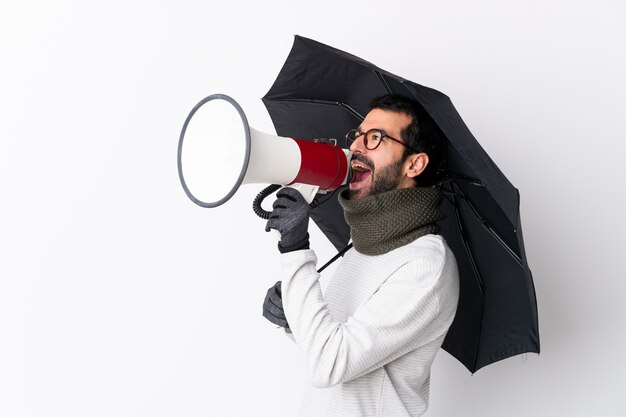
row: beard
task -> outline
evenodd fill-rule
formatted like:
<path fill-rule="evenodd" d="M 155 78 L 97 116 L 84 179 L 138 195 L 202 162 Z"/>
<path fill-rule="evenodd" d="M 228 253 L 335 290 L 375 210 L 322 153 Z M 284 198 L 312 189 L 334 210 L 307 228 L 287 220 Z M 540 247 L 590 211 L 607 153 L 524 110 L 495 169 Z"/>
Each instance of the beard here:
<path fill-rule="evenodd" d="M 348 195 L 349 199 L 356 199 L 379 194 L 398 188 L 402 180 L 401 169 L 404 161 L 401 159 L 390 165 L 381 168 L 380 171 L 376 170 L 371 161 L 367 158 L 360 155 L 354 158 L 366 164 L 371 168 L 370 183 L 369 187 L 355 190 L 349 189 Z"/>

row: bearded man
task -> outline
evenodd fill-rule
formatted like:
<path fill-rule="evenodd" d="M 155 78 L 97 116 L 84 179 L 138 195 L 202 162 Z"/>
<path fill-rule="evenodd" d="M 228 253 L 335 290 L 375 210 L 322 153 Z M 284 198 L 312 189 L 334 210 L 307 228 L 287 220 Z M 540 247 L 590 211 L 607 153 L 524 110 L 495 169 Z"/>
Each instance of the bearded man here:
<path fill-rule="evenodd" d="M 320 288 L 316 254 L 309 247 L 308 223 L 310 208 L 296 189 L 284 188 L 279 192 L 265 230 L 275 229 L 282 233 L 278 248 L 281 253 L 282 279 L 267 291 L 262 313 L 268 320 L 285 328 L 297 345 L 307 366 L 310 382 L 305 392 L 300 416 L 395 416 L 421 416 L 428 408 L 431 365 L 455 316 L 459 293 L 458 269 L 454 255 L 439 232 L 437 222 L 443 219 L 440 192 L 435 185 L 445 168 L 445 138 L 418 102 L 392 93 L 372 100 L 369 112 L 359 127 L 346 134 L 352 153 L 352 178 L 348 188 L 342 191 L 338 197 L 351 231 L 353 247 L 344 255 L 324 294 Z"/>

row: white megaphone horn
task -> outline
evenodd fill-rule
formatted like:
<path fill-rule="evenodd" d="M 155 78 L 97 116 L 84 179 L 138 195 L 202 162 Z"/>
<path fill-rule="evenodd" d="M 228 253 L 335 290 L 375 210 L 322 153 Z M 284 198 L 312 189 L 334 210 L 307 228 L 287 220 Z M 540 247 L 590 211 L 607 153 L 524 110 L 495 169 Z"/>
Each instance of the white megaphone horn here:
<path fill-rule="evenodd" d="M 294 187 L 300 191 L 309 204 L 318 192 L 323 193 L 336 190 L 348 181 L 350 152 L 334 144 L 318 140 L 312 141 L 282 137 L 261 132 L 250 127 L 244 112 L 235 100 L 223 94 L 214 94 L 203 99 L 192 109 L 183 126 L 178 145 L 178 170 L 180 181 L 187 196 L 197 205 L 208 208 L 220 206 L 230 199 L 242 184 L 253 183 L 263 183 Z"/>

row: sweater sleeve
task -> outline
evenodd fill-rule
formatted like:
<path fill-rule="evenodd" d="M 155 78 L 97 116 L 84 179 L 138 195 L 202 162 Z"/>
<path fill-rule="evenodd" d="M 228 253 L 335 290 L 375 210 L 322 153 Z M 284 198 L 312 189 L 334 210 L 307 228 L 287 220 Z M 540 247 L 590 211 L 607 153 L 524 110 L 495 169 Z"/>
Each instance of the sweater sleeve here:
<path fill-rule="evenodd" d="M 439 301 L 436 284 L 443 268 L 446 253 L 426 253 L 405 264 L 392 273 L 372 296 L 361 305 L 345 323 L 335 321 L 329 311 L 321 290 L 316 269 L 316 255 L 311 249 L 282 255 L 283 278 L 282 289 L 284 310 L 296 343 L 306 361 L 312 385 L 316 387 L 328 387 L 352 380 L 384 365 L 439 336 L 439 332 L 430 325 L 439 313 Z"/>

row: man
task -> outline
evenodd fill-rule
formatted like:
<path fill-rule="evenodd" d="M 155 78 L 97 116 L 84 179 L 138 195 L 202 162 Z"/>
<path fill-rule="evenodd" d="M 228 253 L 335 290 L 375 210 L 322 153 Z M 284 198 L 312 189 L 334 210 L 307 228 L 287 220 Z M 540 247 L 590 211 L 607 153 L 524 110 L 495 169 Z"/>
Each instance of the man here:
<path fill-rule="evenodd" d="M 423 414 L 428 407 L 431 364 L 455 316 L 459 289 L 457 265 L 454 256 L 439 232 L 436 222 L 443 218 L 440 192 L 433 186 L 444 168 L 444 139 L 438 128 L 417 102 L 398 95 L 387 95 L 373 100 L 370 111 L 359 127 L 346 135 L 353 155 L 351 163 L 353 173 L 349 188 L 339 195 L 354 246 L 344 257 L 323 295 L 319 285 L 315 253 L 309 249 L 308 223 L 309 207 L 297 191 L 287 188 L 280 191 L 265 230 L 276 229 L 281 233 L 280 248 L 283 280 L 269 289 L 264 305 L 264 317 L 290 331 L 306 362 L 310 377 L 301 412 L 301 416 L 417 416 Z"/>

